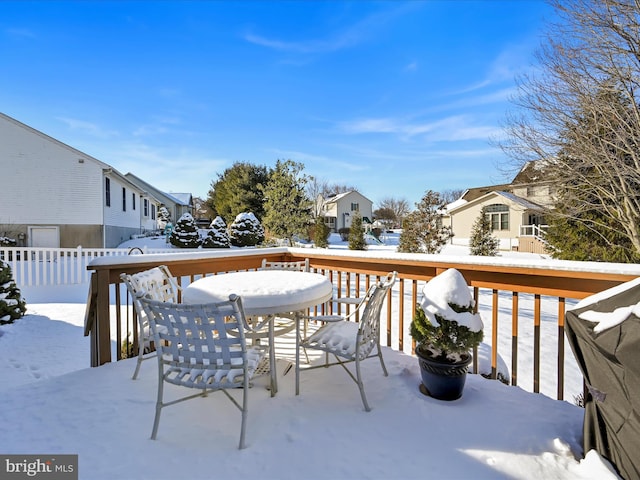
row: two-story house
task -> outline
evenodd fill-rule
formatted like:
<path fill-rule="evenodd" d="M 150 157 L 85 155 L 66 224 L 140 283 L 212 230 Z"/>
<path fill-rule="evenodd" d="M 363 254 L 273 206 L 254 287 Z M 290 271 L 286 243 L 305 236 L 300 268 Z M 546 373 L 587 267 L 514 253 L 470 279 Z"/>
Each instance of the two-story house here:
<path fill-rule="evenodd" d="M 51 247 L 115 247 L 135 234 L 157 228 L 156 217 L 158 209 L 164 201 L 149 189 L 141 187 L 109 165 L 22 123 L 0 112 L 0 169 L 3 181 L 0 190 L 0 235 L 16 239 L 20 246 Z"/>
<path fill-rule="evenodd" d="M 500 249 L 515 249 L 526 252 L 544 253 L 545 212 L 553 208 L 554 190 L 550 182 L 545 179 L 542 162 L 529 162 L 520 170 L 511 183 L 467 189 L 458 200 L 446 206 L 444 224 L 450 226 L 454 234 L 452 241 L 458 244 L 467 244 L 471 235 L 473 225 L 480 214 L 482 207 L 486 207 L 486 213 L 490 218 L 494 237 L 500 239 Z"/>
<path fill-rule="evenodd" d="M 316 201 L 319 214 L 324 217 L 326 223 L 333 232 L 337 232 L 343 228 L 350 228 L 353 218 L 355 212 L 359 212 L 363 219 L 363 223 L 371 224 L 373 202 L 355 190 L 325 197 L 319 195 Z"/>

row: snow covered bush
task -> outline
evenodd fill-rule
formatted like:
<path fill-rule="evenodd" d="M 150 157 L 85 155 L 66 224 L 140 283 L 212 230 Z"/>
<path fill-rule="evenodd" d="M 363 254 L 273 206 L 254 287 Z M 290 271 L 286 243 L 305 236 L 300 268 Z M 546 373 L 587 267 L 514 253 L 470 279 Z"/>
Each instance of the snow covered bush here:
<path fill-rule="evenodd" d="M 158 228 L 162 230 L 164 230 L 171 219 L 171 215 L 169 211 L 165 206 L 161 206 L 158 210 L 157 218 Z"/>
<path fill-rule="evenodd" d="M 0 246 L 16 246 L 17 244 L 16 240 L 5 236 L 0 236 Z"/>
<path fill-rule="evenodd" d="M 21 318 L 26 313 L 26 306 L 25 301 L 21 298 L 21 293 L 13 278 L 10 266 L 0 259 L 0 325 L 13 323 L 17 319 Z"/>
<path fill-rule="evenodd" d="M 461 273 L 455 269 L 449 269 L 430 280 L 424 287 L 422 301 L 417 305 L 415 315 L 410 327 L 411 336 L 415 339 L 421 349 L 428 352 L 430 357 L 447 362 L 458 362 L 471 350 L 480 344 L 483 338 L 483 323 L 479 314 L 474 311 L 475 302 L 470 293 L 469 288 Z"/>
<path fill-rule="evenodd" d="M 177 222 L 169 238 L 170 243 L 175 246 L 181 248 L 196 248 L 200 246 L 201 241 L 195 221 L 191 214 L 185 212 Z"/>
<path fill-rule="evenodd" d="M 229 228 L 229 233 L 231 244 L 238 247 L 253 246 L 262 243 L 265 237 L 264 229 L 254 214 L 250 212 L 244 212 L 237 215 L 234 221 Z"/>
<path fill-rule="evenodd" d="M 210 229 L 203 241 L 202 246 L 204 248 L 230 248 L 230 238 L 227 231 L 227 227 L 222 217 L 218 216 L 211 222 Z"/>

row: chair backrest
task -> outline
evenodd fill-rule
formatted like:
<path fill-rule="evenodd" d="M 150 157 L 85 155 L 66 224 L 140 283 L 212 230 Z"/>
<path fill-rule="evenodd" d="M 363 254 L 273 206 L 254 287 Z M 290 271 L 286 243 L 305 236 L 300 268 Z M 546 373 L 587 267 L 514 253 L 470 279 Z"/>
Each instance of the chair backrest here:
<path fill-rule="evenodd" d="M 284 262 L 270 262 L 265 259 L 262 260 L 261 270 L 286 270 L 291 271 L 310 272 L 310 265 L 309 260 L 307 257 L 304 261 Z"/>
<path fill-rule="evenodd" d="M 247 371 L 249 363 L 246 346 L 245 331 L 246 320 L 240 297 L 232 294 L 227 301 L 208 304 L 179 304 L 163 302 L 144 298 L 139 299 L 145 309 L 149 314 L 149 321 L 159 353 L 159 362 L 182 369 L 189 369 L 192 379 L 181 378 L 180 384 L 188 386 L 205 383 L 213 388 L 224 388 L 243 384 L 244 379 L 248 378 Z"/>
<path fill-rule="evenodd" d="M 368 356 L 372 349 L 379 341 L 381 308 L 387 293 L 396 281 L 397 272 L 389 272 L 386 278 L 371 286 L 365 297 L 365 300 L 361 303 L 362 312 L 359 324 L 357 348 L 357 355 L 362 359 Z"/>
<path fill-rule="evenodd" d="M 164 265 L 130 275 L 121 273 L 120 277 L 122 281 L 126 286 L 131 296 L 134 307 L 139 318 L 146 323 L 146 314 L 139 301 L 142 296 L 151 299 L 159 301 L 177 303 L 179 287 L 176 280 L 165 265 Z"/>

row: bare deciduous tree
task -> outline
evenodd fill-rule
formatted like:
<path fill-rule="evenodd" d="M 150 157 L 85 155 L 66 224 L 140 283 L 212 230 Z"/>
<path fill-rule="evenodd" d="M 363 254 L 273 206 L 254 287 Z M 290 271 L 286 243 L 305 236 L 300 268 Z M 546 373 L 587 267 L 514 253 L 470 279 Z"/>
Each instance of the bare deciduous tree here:
<path fill-rule="evenodd" d="M 388 197 L 384 197 L 379 203 L 379 210 L 387 210 L 393 212 L 394 219 L 397 226 L 401 226 L 403 221 L 405 217 L 409 214 L 410 210 L 409 204 L 407 200 L 402 198 Z"/>
<path fill-rule="evenodd" d="M 571 201 L 572 208 L 562 213 L 581 223 L 584 213 L 598 213 L 608 221 L 592 223 L 593 231 L 612 229 L 628 237 L 636 252 L 640 254 L 640 110 L 637 97 L 640 85 L 640 3 L 633 0 L 551 0 L 561 20 L 550 27 L 545 43 L 538 53 L 539 68 L 535 73 L 518 79 L 519 93 L 515 101 L 518 111 L 506 119 L 507 139 L 499 142 L 504 151 L 520 166 L 527 160 L 543 160 L 546 173 L 554 182 L 565 201 Z"/>

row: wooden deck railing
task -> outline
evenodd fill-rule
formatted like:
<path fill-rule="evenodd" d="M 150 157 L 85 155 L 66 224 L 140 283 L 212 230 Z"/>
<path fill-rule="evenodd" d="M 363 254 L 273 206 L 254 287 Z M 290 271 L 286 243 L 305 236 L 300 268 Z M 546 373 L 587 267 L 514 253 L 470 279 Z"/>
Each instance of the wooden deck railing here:
<path fill-rule="evenodd" d="M 499 297 L 510 296 L 511 337 L 511 384 L 518 385 L 518 327 L 521 316 L 520 300 L 524 294 L 533 298 L 533 321 L 533 331 L 532 359 L 533 391 L 540 392 L 541 331 L 542 301 L 550 298 L 557 303 L 557 399 L 563 399 L 565 354 L 564 321 L 567 302 L 577 300 L 640 276 L 640 266 L 634 265 L 533 260 L 521 261 L 496 257 L 458 257 L 346 251 L 336 250 L 285 248 L 245 249 L 244 250 L 206 251 L 194 253 L 138 255 L 127 257 L 96 258 L 87 268 L 93 271 L 85 322 L 85 335 L 91 336 L 91 366 L 98 366 L 112 360 L 110 321 L 114 312 L 117 332 L 115 336 L 118 347 L 131 331 L 135 339 L 137 331 L 130 309 L 123 313 L 123 290 L 119 286 L 119 273 L 134 273 L 163 263 L 184 285 L 201 276 L 232 271 L 257 269 L 263 258 L 275 261 L 291 261 L 309 258 L 312 270 L 326 275 L 332 280 L 337 296 L 362 296 L 371 282 L 393 270 L 398 272 L 399 281 L 389 295 L 385 314 L 383 343 L 397 350 L 412 354 L 413 346 L 408 329 L 423 283 L 449 268 L 456 268 L 462 273 L 478 300 L 480 290 L 488 289 L 492 304 L 485 307 L 491 314 L 491 338 L 485 338 L 485 342 L 491 345 L 491 371 L 494 379 L 497 374 L 498 359 L 499 309 L 504 319 L 504 304 L 499 308 Z M 119 346 L 116 351 L 116 360 L 121 358 Z"/>

